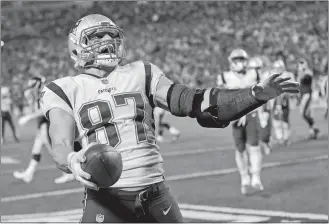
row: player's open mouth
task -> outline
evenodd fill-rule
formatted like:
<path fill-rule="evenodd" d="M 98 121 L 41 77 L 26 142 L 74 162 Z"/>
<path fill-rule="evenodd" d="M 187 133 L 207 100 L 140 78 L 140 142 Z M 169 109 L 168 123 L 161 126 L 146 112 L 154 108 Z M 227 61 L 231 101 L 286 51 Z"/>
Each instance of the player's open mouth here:
<path fill-rule="evenodd" d="M 114 54 L 114 50 L 113 46 L 106 46 L 108 47 L 103 47 L 105 48 L 101 49 L 100 54 L 110 54 L 110 53 Z"/>

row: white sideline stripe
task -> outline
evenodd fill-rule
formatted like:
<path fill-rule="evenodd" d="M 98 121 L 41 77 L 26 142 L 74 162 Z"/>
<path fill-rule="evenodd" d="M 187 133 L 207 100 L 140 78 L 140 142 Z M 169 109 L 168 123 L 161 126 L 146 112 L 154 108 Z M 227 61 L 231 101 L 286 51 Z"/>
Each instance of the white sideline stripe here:
<path fill-rule="evenodd" d="M 84 188 L 76 188 L 72 189 L 69 189 L 52 191 L 32 194 L 13 196 L 5 197 L 1 198 L 1 202 L 7 202 L 23 200 L 38 198 L 49 196 L 56 196 L 69 194 L 74 193 L 79 193 L 84 191 Z M 217 170 L 212 171 L 200 172 L 193 173 L 180 175 L 176 175 L 170 176 L 165 179 L 168 181 L 175 181 L 188 179 L 200 177 L 205 177 L 210 176 L 227 174 L 237 172 L 237 168 L 231 168 L 227 169 Z M 275 162 L 263 164 L 263 168 L 280 167 L 280 166 L 289 165 L 308 162 L 328 159 L 328 155 L 322 155 L 324 156 L 319 156 L 315 157 L 298 159 L 293 160 L 289 160 L 281 162 Z"/>
<path fill-rule="evenodd" d="M 78 222 L 82 215 L 82 209 L 75 209 L 65 213 L 63 212 L 43 213 L 20 215 L 2 216 L 2 221 L 5 222 L 23 222 L 21 221 L 28 222 L 65 222 L 69 221 L 74 222 Z M 268 221 L 270 217 L 255 216 L 228 214 L 219 213 L 204 211 L 197 211 L 187 210 L 181 209 L 181 212 L 184 218 L 201 220 L 212 221 L 222 221 L 245 222 L 261 222 Z"/>
<path fill-rule="evenodd" d="M 30 219 L 42 217 L 57 216 L 66 216 L 81 215 L 83 210 L 81 209 L 74 209 L 72 210 L 55 212 L 43 213 L 28 214 L 24 214 L 10 215 L 1 216 L 1 220 L 4 221 L 4 219 L 24 219 L 22 218 Z"/>
<path fill-rule="evenodd" d="M 212 212 L 234 213 L 240 214 L 251 215 L 272 216 L 270 217 L 276 216 L 280 217 L 293 218 L 317 219 L 321 220 L 326 219 L 328 219 L 328 215 L 309 213 L 294 213 L 279 211 L 266 210 L 250 209 L 235 208 L 227 207 L 220 207 L 204 205 L 178 204 L 181 209 L 193 210 L 193 211 L 197 210 Z"/>
<path fill-rule="evenodd" d="M 287 218 L 301 218 L 317 220 L 327 220 L 328 216 L 323 214 L 303 213 L 294 213 L 279 211 L 262 210 L 250 209 L 245 209 L 226 207 L 221 207 L 202 205 L 183 204 L 179 204 L 183 217 L 192 219 L 212 221 L 222 221 L 245 222 L 264 222 L 275 216 Z M 82 209 L 72 209 L 74 210 L 45 213 L 28 214 L 10 215 L 2 216 L 2 221 L 15 221 L 34 222 L 38 221 L 41 222 L 70 221 L 78 221 L 82 214 Z"/>
<path fill-rule="evenodd" d="M 215 152 L 225 151 L 229 150 L 233 150 L 233 147 L 227 146 L 223 146 L 225 147 L 206 148 L 188 150 L 184 150 L 171 152 L 165 152 L 161 154 L 164 157 L 171 157 L 178 156 L 191 155 L 204 153 Z M 54 165 L 42 165 L 44 166 L 39 166 L 36 171 L 45 170 L 57 169 L 58 168 Z M 11 174 L 18 169 L 9 169 L 1 172 L 1 174 Z M 6 164 L 2 162 L 2 161 L 4 157 L 2 157 L 1 160 L 2 164 Z"/>

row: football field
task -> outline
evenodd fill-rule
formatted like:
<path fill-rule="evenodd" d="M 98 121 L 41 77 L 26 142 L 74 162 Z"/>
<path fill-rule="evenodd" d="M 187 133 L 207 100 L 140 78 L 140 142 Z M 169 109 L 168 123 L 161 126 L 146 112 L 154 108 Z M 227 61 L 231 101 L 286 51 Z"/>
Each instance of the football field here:
<path fill-rule="evenodd" d="M 265 189 L 263 192 L 252 192 L 247 197 L 240 194 L 239 176 L 235 165 L 233 145 L 230 127 L 223 129 L 202 129 L 193 119 L 171 117 L 167 119 L 182 132 L 179 140 L 175 142 L 170 142 L 170 137 L 167 132 L 165 136 L 166 141 L 160 145 L 164 161 L 166 179 L 172 193 L 177 199 L 186 222 L 313 222 L 319 222 L 328 223 L 328 120 L 323 118 L 323 110 L 319 108 L 316 112 L 316 121 L 321 132 L 318 140 L 307 141 L 303 139 L 307 134 L 306 122 L 302 121 L 297 110 L 291 112 L 293 143 L 288 147 L 276 147 L 269 156 L 264 156 L 264 168 L 262 174 L 262 178 Z M 21 142 L 17 144 L 12 142 L 9 130 L 6 144 L 2 146 L 1 169 L 1 215 L 2 222 L 78 222 L 82 213 L 83 188 L 78 182 L 72 182 L 60 185 L 54 184 L 54 178 L 61 175 L 45 148 L 40 164 L 33 181 L 28 184 L 13 178 L 12 171 L 25 169 L 29 161 L 36 125 L 32 123 L 20 129 L 21 137 Z"/>

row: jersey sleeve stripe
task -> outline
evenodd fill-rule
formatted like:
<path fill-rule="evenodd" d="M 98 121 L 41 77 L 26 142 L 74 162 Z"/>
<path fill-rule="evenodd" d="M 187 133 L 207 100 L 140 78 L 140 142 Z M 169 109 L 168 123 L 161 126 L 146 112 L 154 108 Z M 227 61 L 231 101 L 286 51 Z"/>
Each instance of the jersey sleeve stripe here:
<path fill-rule="evenodd" d="M 69 107 L 73 110 L 73 108 L 69 100 L 69 99 L 65 93 L 62 89 L 62 88 L 58 86 L 58 85 L 53 82 L 49 83 L 46 87 L 52 91 L 67 103 Z"/>
<path fill-rule="evenodd" d="M 224 74 L 225 73 L 221 73 L 221 77 L 224 85 L 225 83 L 226 85 L 226 80 Z"/>
<path fill-rule="evenodd" d="M 256 78 L 257 83 L 261 82 L 260 81 L 260 77 L 259 70 L 257 69 L 255 69 L 257 77 Z"/>
<path fill-rule="evenodd" d="M 150 93 L 152 78 L 151 64 L 149 62 L 145 61 L 143 61 L 144 65 L 145 73 L 146 77 L 145 86 L 146 94 L 150 103 L 151 106 L 154 107 L 153 98 Z"/>

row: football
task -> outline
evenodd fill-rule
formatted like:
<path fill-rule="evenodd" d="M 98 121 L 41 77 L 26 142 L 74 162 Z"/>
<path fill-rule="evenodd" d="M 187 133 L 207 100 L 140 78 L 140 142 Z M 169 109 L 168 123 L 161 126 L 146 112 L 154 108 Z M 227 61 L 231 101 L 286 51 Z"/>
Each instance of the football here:
<path fill-rule="evenodd" d="M 123 167 L 121 154 L 112 147 L 104 144 L 98 144 L 92 146 L 85 152 L 86 160 L 85 162 L 81 164 L 82 170 L 83 170 L 91 175 L 91 182 L 95 183 L 100 188 L 107 188 L 115 184 L 119 179 L 121 175 L 122 171 L 122 167 Z"/>

